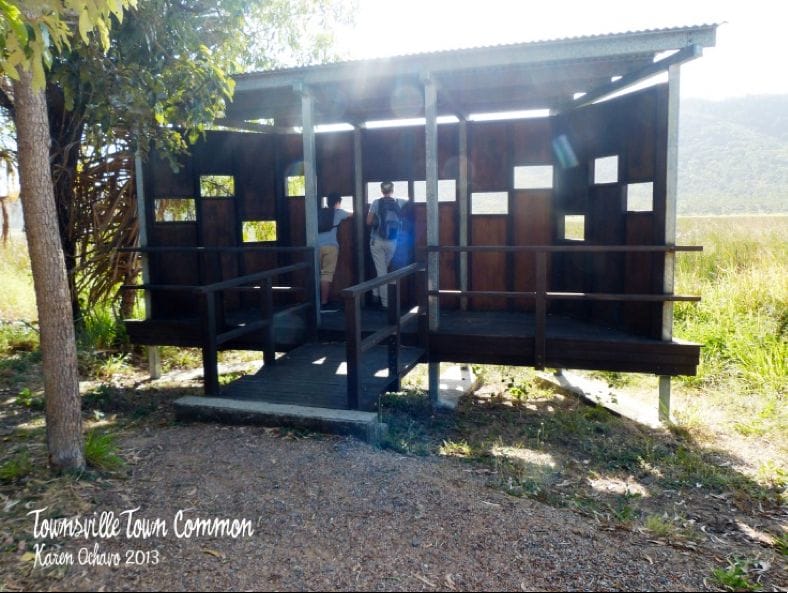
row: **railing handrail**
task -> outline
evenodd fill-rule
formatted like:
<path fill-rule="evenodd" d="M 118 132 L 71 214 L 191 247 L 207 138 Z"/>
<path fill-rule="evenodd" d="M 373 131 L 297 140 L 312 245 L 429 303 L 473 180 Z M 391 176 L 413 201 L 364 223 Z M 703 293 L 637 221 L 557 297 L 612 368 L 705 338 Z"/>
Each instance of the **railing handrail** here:
<path fill-rule="evenodd" d="M 177 290 L 190 291 L 202 294 L 232 288 L 253 282 L 273 277 L 302 269 L 312 268 L 312 262 L 301 262 L 301 263 L 284 266 L 250 274 L 206 285 L 180 285 L 132 284 L 122 285 L 120 289 L 145 290 Z"/>
<path fill-rule="evenodd" d="M 546 291 L 542 294 L 546 300 L 579 300 L 650 302 L 699 302 L 702 297 L 693 295 L 657 294 L 619 293 L 572 292 L 568 291 Z M 487 297 L 507 299 L 536 299 L 541 293 L 537 291 L 499 291 L 442 289 L 428 291 L 428 296 L 481 297 Z"/>
<path fill-rule="evenodd" d="M 271 269 L 242 276 L 236 278 L 201 286 L 198 292 L 207 293 L 232 288 L 253 282 L 264 280 L 302 269 L 312 269 L 313 263 L 309 261 Z"/>
<path fill-rule="evenodd" d="M 314 247 L 302 246 L 147 246 L 143 247 L 129 247 L 117 248 L 119 252 L 162 253 L 174 252 L 197 253 L 231 253 L 235 252 L 240 253 L 251 252 L 294 253 L 306 253 L 313 251 Z"/>
<path fill-rule="evenodd" d="M 388 341 L 388 364 L 389 376 L 394 378 L 395 389 L 399 389 L 399 350 L 401 342 L 401 325 L 416 316 L 426 315 L 426 308 L 423 302 L 419 302 L 417 314 L 410 311 L 403 314 L 400 310 L 401 294 L 400 290 L 402 281 L 411 275 L 424 274 L 426 269 L 424 263 L 416 262 L 374 279 L 344 289 L 341 293 L 345 303 L 346 323 L 346 341 L 348 408 L 358 409 L 362 381 L 361 377 L 362 359 L 363 354 L 384 341 Z M 361 299 L 364 293 L 385 285 L 388 292 L 388 301 L 387 324 L 367 337 L 362 337 Z M 426 340 L 426 321 L 423 325 L 422 337 Z"/>
<path fill-rule="evenodd" d="M 428 246 L 424 249 L 428 252 L 439 252 L 443 253 L 460 252 L 491 252 L 514 253 L 520 252 L 527 253 L 531 252 L 540 253 L 602 253 L 606 252 L 615 253 L 655 253 L 688 252 L 699 252 L 703 250 L 703 246 L 661 245 L 619 245 L 585 244 L 583 245 L 523 245 L 519 246 L 503 245 L 443 246 Z"/>
<path fill-rule="evenodd" d="M 343 289 L 340 294 L 344 299 L 353 298 L 368 291 L 400 279 L 425 268 L 425 264 L 419 262 L 415 262 L 404 267 L 388 273 L 385 275 Z"/>

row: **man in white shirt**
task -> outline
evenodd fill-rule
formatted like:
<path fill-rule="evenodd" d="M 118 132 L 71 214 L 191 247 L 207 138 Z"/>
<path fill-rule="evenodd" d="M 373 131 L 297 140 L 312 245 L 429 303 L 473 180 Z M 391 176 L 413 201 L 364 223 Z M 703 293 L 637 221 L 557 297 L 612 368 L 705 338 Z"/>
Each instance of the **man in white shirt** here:
<path fill-rule="evenodd" d="M 327 208 L 333 212 L 333 219 L 329 230 L 318 233 L 318 245 L 320 252 L 320 282 L 321 304 L 321 313 L 332 313 L 337 311 L 338 309 L 329 304 L 332 283 L 337 264 L 339 251 L 339 245 L 337 237 L 337 229 L 340 223 L 352 214 L 340 208 L 342 197 L 338 192 L 330 192 L 327 197 Z"/>

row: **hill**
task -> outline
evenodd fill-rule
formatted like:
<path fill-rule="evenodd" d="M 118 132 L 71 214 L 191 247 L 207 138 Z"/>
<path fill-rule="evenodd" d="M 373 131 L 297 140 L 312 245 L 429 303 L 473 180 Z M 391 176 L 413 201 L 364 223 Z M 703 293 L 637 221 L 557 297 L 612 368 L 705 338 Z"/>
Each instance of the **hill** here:
<path fill-rule="evenodd" d="M 678 204 L 679 214 L 707 214 L 788 212 L 788 95 L 751 96 L 720 101 L 694 99 L 682 101 L 680 115 Z"/>

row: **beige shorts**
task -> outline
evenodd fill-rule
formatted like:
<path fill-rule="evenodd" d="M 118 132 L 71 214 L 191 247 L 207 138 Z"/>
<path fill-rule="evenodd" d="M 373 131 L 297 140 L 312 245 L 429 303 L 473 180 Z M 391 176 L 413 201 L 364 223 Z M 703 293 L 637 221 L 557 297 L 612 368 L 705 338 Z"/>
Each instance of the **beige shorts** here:
<path fill-rule="evenodd" d="M 339 249 L 335 246 L 330 245 L 320 247 L 320 277 L 321 281 L 333 282 L 333 277 L 336 269 Z"/>

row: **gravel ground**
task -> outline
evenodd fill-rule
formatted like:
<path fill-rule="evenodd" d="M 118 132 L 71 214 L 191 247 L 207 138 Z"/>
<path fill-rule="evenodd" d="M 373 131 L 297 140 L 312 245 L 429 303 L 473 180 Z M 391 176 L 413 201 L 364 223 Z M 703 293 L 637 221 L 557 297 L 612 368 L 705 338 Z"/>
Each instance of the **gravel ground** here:
<path fill-rule="evenodd" d="M 191 425 L 149 430 L 122 443 L 131 460 L 131 479 L 89 487 L 84 494 L 92 511 L 120 511 L 140 507 L 136 516 L 151 520 L 161 518 L 169 529 L 166 536 L 143 540 L 127 540 L 124 536 L 100 542 L 102 551 L 153 551 L 137 556 L 143 564 L 113 568 L 73 565 L 63 579 L 43 582 L 43 586 L 60 590 L 562 590 L 701 590 L 715 565 L 712 557 L 649 542 L 646 535 L 624 530 L 605 531 L 582 516 L 525 499 L 513 498 L 487 486 L 484 471 L 450 459 L 407 457 L 351 440 L 332 437 L 290 438 L 268 428 Z M 252 537 L 175 537 L 173 520 L 181 509 L 186 517 L 250 519 L 254 530 Z M 85 543 L 69 541 L 64 548 L 74 552 Z"/>

